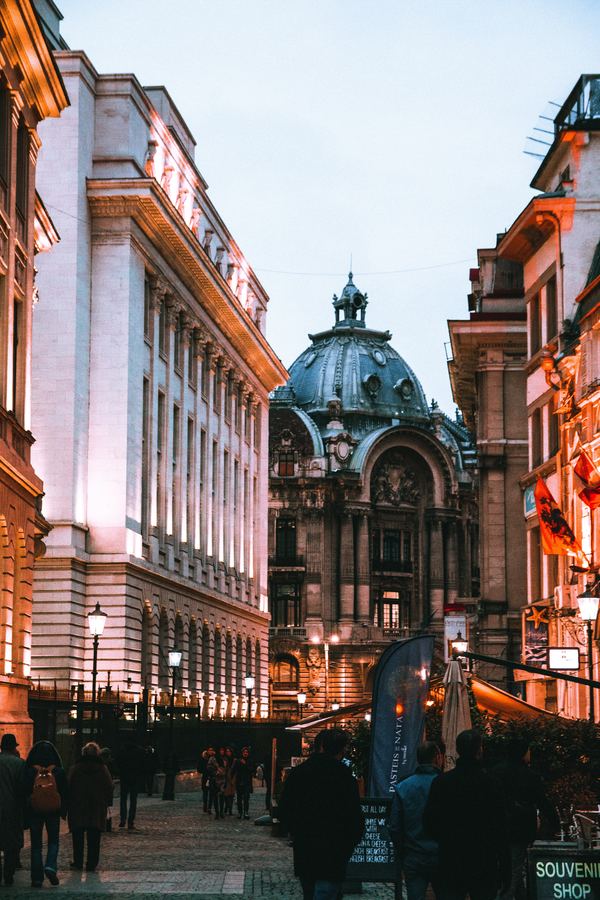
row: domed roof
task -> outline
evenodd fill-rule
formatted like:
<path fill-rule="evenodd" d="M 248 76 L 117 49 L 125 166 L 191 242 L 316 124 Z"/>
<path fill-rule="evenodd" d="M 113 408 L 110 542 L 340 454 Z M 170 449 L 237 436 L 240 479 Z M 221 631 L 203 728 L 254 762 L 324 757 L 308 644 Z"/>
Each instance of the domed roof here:
<path fill-rule="evenodd" d="M 346 428 L 357 436 L 385 424 L 396 424 L 400 421 L 418 423 L 430 422 L 430 413 L 422 386 L 409 366 L 390 344 L 391 333 L 367 329 L 365 322 L 367 298 L 354 284 L 352 273 L 340 297 L 333 297 L 336 320 L 332 328 L 316 335 L 309 335 L 312 343 L 290 367 L 290 378 L 286 386 L 276 391 L 273 398 L 275 402 L 290 403 L 302 409 L 322 425 L 332 416 L 328 405 L 333 401 L 341 405 L 341 414 Z"/>

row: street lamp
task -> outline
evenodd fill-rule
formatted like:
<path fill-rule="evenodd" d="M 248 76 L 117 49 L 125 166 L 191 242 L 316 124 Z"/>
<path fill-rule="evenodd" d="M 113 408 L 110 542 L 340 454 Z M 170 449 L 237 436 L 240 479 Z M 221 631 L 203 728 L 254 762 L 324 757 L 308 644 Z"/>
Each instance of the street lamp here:
<path fill-rule="evenodd" d="M 297 695 L 297 701 L 299 708 L 300 717 L 300 721 L 302 721 L 303 715 L 303 707 L 306 702 L 307 696 L 305 692 L 301 691 Z"/>
<path fill-rule="evenodd" d="M 329 638 L 323 640 L 324 649 L 325 671 L 325 708 L 329 708 L 329 650 L 330 644 L 337 644 L 339 641 L 339 636 L 336 634 L 331 634 Z M 310 641 L 314 644 L 320 644 L 321 642 L 318 635 L 313 635 Z"/>
<path fill-rule="evenodd" d="M 335 698 L 331 705 L 331 708 L 333 712 L 337 712 L 340 708 L 340 703 Z"/>
<path fill-rule="evenodd" d="M 169 727 L 168 754 L 165 767 L 165 780 L 162 798 L 164 800 L 174 800 L 174 789 L 176 770 L 174 758 L 173 733 L 175 696 L 177 674 L 181 665 L 182 655 L 181 651 L 175 649 L 168 652 L 168 664 L 172 672 L 172 679 L 169 714 Z"/>
<path fill-rule="evenodd" d="M 583 593 L 577 597 L 581 619 L 587 626 L 588 677 L 591 683 L 593 679 L 593 626 L 597 619 L 600 600 L 588 587 Z M 589 719 L 592 724 L 595 720 L 594 707 L 594 689 L 590 682 L 589 689 Z"/>
<path fill-rule="evenodd" d="M 460 629 L 457 634 L 455 639 L 451 641 L 452 654 L 454 658 L 458 658 L 463 655 L 468 651 L 468 641 L 462 637 Z"/>
<path fill-rule="evenodd" d="M 96 701 L 97 665 L 97 660 L 99 639 L 103 632 L 106 623 L 107 615 L 100 607 L 98 600 L 94 610 L 87 614 L 89 632 L 93 639 L 92 695 L 91 737 L 94 737 L 96 714 Z"/>
<path fill-rule="evenodd" d="M 250 673 L 248 673 L 245 678 L 245 685 L 247 693 L 248 710 L 247 712 L 248 722 L 252 721 L 251 720 L 252 695 L 255 685 L 255 680 L 254 676 Z"/>

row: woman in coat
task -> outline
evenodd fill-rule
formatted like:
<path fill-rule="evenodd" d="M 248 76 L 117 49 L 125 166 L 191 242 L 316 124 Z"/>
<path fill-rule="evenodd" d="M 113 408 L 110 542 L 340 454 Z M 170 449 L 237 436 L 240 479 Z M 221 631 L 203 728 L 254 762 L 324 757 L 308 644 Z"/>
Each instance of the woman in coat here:
<path fill-rule="evenodd" d="M 81 759 L 71 767 L 68 777 L 69 791 L 68 821 L 73 843 L 73 861 L 70 868 L 83 870 L 84 842 L 87 835 L 87 851 L 86 870 L 91 873 L 96 869 L 99 859 L 101 833 L 105 828 L 108 807 L 112 798 L 113 785 L 111 776 L 101 757 L 99 745 L 91 741 L 83 747 Z"/>
<path fill-rule="evenodd" d="M 235 759 L 232 747 L 227 747 L 225 751 L 225 782 L 223 790 L 224 800 L 224 814 L 231 816 L 233 813 L 233 803 L 236 792 L 236 784 L 235 771 L 233 766 Z"/>
<path fill-rule="evenodd" d="M 67 810 L 67 781 L 60 757 L 54 745 L 48 741 L 40 741 L 34 745 L 30 751 L 22 772 L 23 781 L 22 786 L 25 803 L 25 824 L 30 829 L 31 849 L 31 879 L 32 887 L 41 888 L 45 875 L 52 885 L 59 885 L 57 870 L 59 843 L 60 817 L 65 818 Z M 55 785 L 45 789 L 54 796 L 58 793 L 56 807 L 49 809 L 50 804 L 46 803 L 47 808 L 43 811 L 39 806 L 36 796 L 39 789 L 35 786 L 40 774 L 55 781 Z M 42 857 L 43 831 L 45 827 L 47 835 L 47 850 L 45 866 Z"/>

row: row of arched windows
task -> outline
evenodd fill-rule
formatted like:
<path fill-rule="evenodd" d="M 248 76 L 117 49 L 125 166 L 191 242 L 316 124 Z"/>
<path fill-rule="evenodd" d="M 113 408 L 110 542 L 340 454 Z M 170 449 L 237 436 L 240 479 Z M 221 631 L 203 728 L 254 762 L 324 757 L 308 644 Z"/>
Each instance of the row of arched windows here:
<path fill-rule="evenodd" d="M 193 692 L 200 691 L 243 695 L 245 691 L 245 675 L 250 674 L 255 676 L 254 696 L 260 697 L 261 649 L 259 640 L 239 635 L 234 639 L 230 631 L 223 632 L 218 626 L 212 633 L 207 623 L 200 625 L 192 617 L 186 636 L 182 616 L 176 615 L 171 639 L 167 611 L 163 608 L 160 613 L 158 624 L 158 686 L 168 690 L 171 676 L 168 664 L 168 652 L 175 648 L 182 651 L 183 655 L 178 687 Z M 148 686 L 152 683 L 153 661 L 153 616 L 149 606 L 144 606 L 141 642 L 142 684 Z"/>

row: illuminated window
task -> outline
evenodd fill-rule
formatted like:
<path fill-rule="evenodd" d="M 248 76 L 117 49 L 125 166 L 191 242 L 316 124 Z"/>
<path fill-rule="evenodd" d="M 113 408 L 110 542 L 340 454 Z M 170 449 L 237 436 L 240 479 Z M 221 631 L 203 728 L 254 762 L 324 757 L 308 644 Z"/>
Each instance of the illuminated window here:
<path fill-rule="evenodd" d="M 374 625 L 383 629 L 384 634 L 394 635 L 407 632 L 410 628 L 410 593 L 406 591 L 401 591 L 384 590 L 374 605 Z"/>
<path fill-rule="evenodd" d="M 297 627 L 301 625 L 300 608 L 300 592 L 298 583 L 273 583 L 271 593 L 271 605 L 272 625 L 275 627 Z"/>
<path fill-rule="evenodd" d="M 277 461 L 277 473 L 279 477 L 293 477 L 295 474 L 295 464 L 296 452 L 290 449 L 283 450 L 283 449 L 279 451 Z"/>
<path fill-rule="evenodd" d="M 285 655 L 277 657 L 273 665 L 272 677 L 273 679 L 273 688 L 276 690 L 296 690 L 299 686 L 300 677 L 298 661 L 292 656 Z"/>

